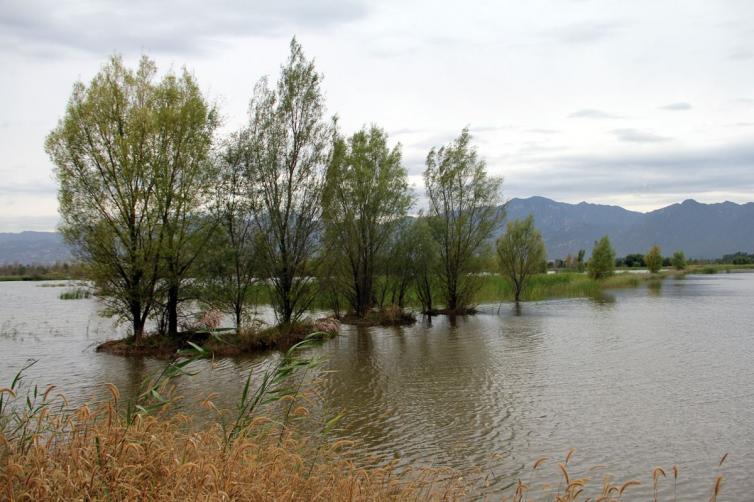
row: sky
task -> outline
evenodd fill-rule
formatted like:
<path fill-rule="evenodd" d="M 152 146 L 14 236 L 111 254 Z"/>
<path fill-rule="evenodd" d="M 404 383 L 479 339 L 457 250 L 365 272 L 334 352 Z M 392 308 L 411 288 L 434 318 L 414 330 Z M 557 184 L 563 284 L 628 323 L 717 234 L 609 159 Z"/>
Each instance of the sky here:
<path fill-rule="evenodd" d="M 111 54 L 120 53 L 131 66 L 145 53 L 155 60 L 162 71 L 190 69 L 223 116 L 219 137 L 244 125 L 254 83 L 265 74 L 275 79 L 294 35 L 323 74 L 328 114 L 336 114 L 345 134 L 372 123 L 385 129 L 393 142 L 400 142 L 411 183 L 422 204 L 424 158 L 431 147 L 448 143 L 467 125 L 490 173 L 504 177 L 503 198 L 543 196 L 562 201 L 613 204 L 640 211 L 650 211 L 691 197 L 701 202 L 754 201 L 754 2 L 747 0 L 539 0 L 517 1 L 285 0 L 128 0 L 0 0 L 0 231 L 53 230 L 58 222 L 54 169 L 43 149 L 44 138 L 63 115 L 74 81 L 88 82 Z"/>

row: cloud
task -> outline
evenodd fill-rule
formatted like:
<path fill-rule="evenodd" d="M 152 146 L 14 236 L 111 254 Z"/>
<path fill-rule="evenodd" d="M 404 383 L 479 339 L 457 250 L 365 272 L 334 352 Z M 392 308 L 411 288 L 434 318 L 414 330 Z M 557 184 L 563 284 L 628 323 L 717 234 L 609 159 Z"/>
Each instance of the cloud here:
<path fill-rule="evenodd" d="M 45 0 L 38 2 L 12 0 L 5 2 L 0 13 L 0 45 L 28 55 L 49 56 L 58 53 L 64 48 L 99 54 L 104 50 L 128 53 L 149 51 L 175 53 L 190 53 L 203 52 L 222 43 L 223 38 L 280 35 L 288 35 L 298 29 L 326 30 L 338 25 L 362 18 L 367 14 L 367 5 L 360 0 L 315 0 L 304 2 L 293 0 L 221 0 L 210 3 L 200 0 L 134 0 L 127 2 L 115 0 L 92 0 L 74 3 Z"/>
<path fill-rule="evenodd" d="M 611 114 L 601 110 L 595 109 L 582 109 L 568 115 L 568 118 L 577 118 L 600 119 L 614 119 L 621 118 L 620 116 Z"/>
<path fill-rule="evenodd" d="M 635 129 L 626 128 L 622 129 L 616 129 L 611 131 L 619 140 L 627 142 L 638 143 L 654 143 L 668 141 L 672 138 L 660 136 L 650 132 Z"/>
<path fill-rule="evenodd" d="M 550 31 L 550 35 L 554 37 L 559 41 L 566 44 L 589 44 L 603 41 L 614 36 L 623 26 L 621 23 L 611 22 L 580 22 L 556 28 Z"/>
<path fill-rule="evenodd" d="M 0 195 L 12 195 L 16 194 L 31 195 L 56 194 L 58 189 L 52 180 L 47 181 L 39 180 L 33 180 L 35 181 L 17 182 L 10 182 L 0 183 Z M 0 173 L 6 172 L 9 170 L 0 170 Z M 4 174 L 3 178 L 8 179 Z"/>
<path fill-rule="evenodd" d="M 744 49 L 740 49 L 735 51 L 734 51 L 729 54 L 729 58 L 735 61 L 747 61 L 754 58 L 754 52 Z"/>
<path fill-rule="evenodd" d="M 674 111 L 682 111 L 689 110 L 693 107 L 689 103 L 685 102 L 676 102 L 660 107 L 660 108 L 665 110 Z"/>
<path fill-rule="evenodd" d="M 640 154 L 632 152 L 607 155 L 542 155 L 524 159 L 526 166 L 505 177 L 511 181 L 508 188 L 518 194 L 541 195 L 563 199 L 622 198 L 638 195 L 647 198 L 654 194 L 673 199 L 682 200 L 691 196 L 700 197 L 704 194 L 754 194 L 754 138 L 751 141 L 697 149 L 680 148 Z M 501 166 L 516 164 L 507 159 Z M 715 176 L 709 176 L 714 169 Z"/>

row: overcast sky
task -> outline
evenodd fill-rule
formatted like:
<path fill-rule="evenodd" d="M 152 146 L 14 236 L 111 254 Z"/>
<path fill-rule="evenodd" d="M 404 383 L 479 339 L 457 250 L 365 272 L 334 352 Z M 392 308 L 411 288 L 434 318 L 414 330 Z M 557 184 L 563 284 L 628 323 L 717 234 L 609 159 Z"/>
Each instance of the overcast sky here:
<path fill-rule="evenodd" d="M 62 115 L 74 81 L 89 81 L 110 54 L 121 53 L 131 65 L 145 52 L 163 69 L 189 67 L 209 97 L 220 105 L 224 119 L 223 134 L 244 123 L 253 85 L 262 75 L 276 76 L 294 34 L 325 77 L 328 114 L 337 114 L 346 133 L 372 122 L 388 130 L 393 141 L 402 143 L 405 163 L 418 194 L 423 191 L 421 173 L 428 148 L 446 143 L 468 125 L 491 173 L 504 176 L 504 198 L 540 195 L 567 202 L 598 202 L 647 211 L 692 197 L 703 202 L 754 201 L 754 2 L 749 0 L 656 0 L 402 1 L 322 0 L 122 1 L 1 0 L 0 13 L 0 231 L 52 230 L 57 222 L 56 190 L 51 164 L 43 150 L 43 139 Z"/>

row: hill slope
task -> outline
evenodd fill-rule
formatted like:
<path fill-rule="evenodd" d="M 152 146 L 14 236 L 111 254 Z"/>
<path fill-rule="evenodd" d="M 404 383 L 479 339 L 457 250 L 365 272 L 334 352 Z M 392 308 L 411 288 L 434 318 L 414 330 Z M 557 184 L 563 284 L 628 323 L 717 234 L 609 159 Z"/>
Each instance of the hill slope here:
<path fill-rule="evenodd" d="M 727 202 L 712 204 L 704 204 L 691 200 L 646 213 L 630 211 L 620 207 L 585 203 L 571 204 L 557 202 L 541 197 L 532 197 L 525 199 L 511 199 L 507 206 L 507 218 L 522 218 L 532 213 L 536 225 L 543 234 L 550 259 L 561 258 L 585 248 L 589 254 L 595 240 L 605 235 L 609 236 L 619 256 L 637 252 L 645 253 L 654 243 L 660 245 L 666 255 L 679 248 L 692 258 L 716 258 L 738 251 L 754 252 L 754 203 L 738 204 Z"/>
<path fill-rule="evenodd" d="M 542 197 L 532 197 L 524 199 L 511 199 L 507 205 L 507 219 L 523 218 L 530 214 L 534 215 L 536 225 L 542 232 L 550 259 L 563 258 L 584 248 L 589 253 L 595 241 L 604 235 L 609 236 L 619 256 L 637 252 L 645 253 L 654 243 L 660 245 L 666 255 L 680 248 L 691 258 L 717 258 L 737 251 L 754 252 L 754 203 L 740 204 L 730 202 L 704 204 L 689 200 L 647 213 L 630 211 L 620 207 L 587 203 L 571 204 L 558 202 Z M 71 253 L 59 234 L 52 232 L 23 232 L 19 233 L 0 233 L 0 265 L 16 263 L 33 264 L 49 264 L 73 259 Z"/>

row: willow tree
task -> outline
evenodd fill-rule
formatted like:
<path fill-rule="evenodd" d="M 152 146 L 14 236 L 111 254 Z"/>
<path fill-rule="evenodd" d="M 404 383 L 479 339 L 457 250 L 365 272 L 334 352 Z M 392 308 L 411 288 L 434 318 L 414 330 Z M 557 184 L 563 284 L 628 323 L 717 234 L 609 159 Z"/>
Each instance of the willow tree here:
<path fill-rule="evenodd" d="M 243 133 L 236 133 L 227 139 L 219 150 L 215 160 L 216 168 L 215 191 L 212 212 L 217 225 L 211 245 L 203 257 L 199 272 L 202 298 L 206 303 L 222 311 L 233 315 L 237 332 L 243 329 L 248 312 L 252 288 L 257 281 L 257 234 L 254 219 L 255 209 L 251 195 L 254 189 L 252 181 L 247 175 L 249 156 L 247 139 Z"/>
<path fill-rule="evenodd" d="M 155 304 L 155 293 L 160 278 L 163 237 L 163 219 L 157 199 L 160 189 L 155 167 L 161 162 L 166 137 L 175 132 L 168 128 L 182 126 L 181 121 L 167 124 L 157 118 L 161 102 L 155 78 L 156 68 L 152 61 L 143 57 L 136 70 L 126 69 L 120 57 L 112 57 L 88 85 L 81 82 L 75 84 L 64 117 L 46 139 L 46 149 L 56 167 L 55 172 L 59 186 L 58 196 L 62 221 L 60 229 L 66 239 L 86 263 L 110 313 L 129 320 L 136 340 L 141 339 L 146 321 Z"/>
<path fill-rule="evenodd" d="M 463 312 L 471 302 L 478 282 L 471 275 L 475 255 L 499 225 L 504 213 L 498 206 L 500 202 L 502 179 L 488 176 L 485 162 L 479 158 L 476 149 L 472 146 L 470 133 L 466 127 L 455 141 L 438 149 L 433 148 L 427 156 L 424 176 L 426 191 L 429 201 L 429 223 L 433 237 L 438 246 L 440 261 L 439 272 L 448 312 Z"/>
<path fill-rule="evenodd" d="M 379 128 L 373 126 L 356 132 L 348 139 L 336 138 L 331 162 L 327 172 L 324 201 L 324 218 L 328 248 L 340 255 L 347 265 L 347 278 L 344 283 L 347 298 L 353 311 L 360 317 L 364 317 L 373 305 L 375 278 L 380 261 L 387 256 L 392 239 L 400 222 L 404 219 L 413 200 L 408 185 L 406 171 L 401 162 L 400 144 L 389 149 L 387 134 Z"/>
<path fill-rule="evenodd" d="M 546 254 L 544 241 L 539 231 L 535 228 L 533 216 L 529 215 L 526 219 L 510 221 L 507 226 L 507 231 L 497 240 L 497 251 L 500 268 L 503 276 L 509 280 L 513 287 L 515 301 L 519 303 L 521 294 L 531 276 L 541 271 L 544 266 L 546 270 Z"/>
<path fill-rule="evenodd" d="M 595 279 L 603 279 L 610 276 L 614 273 L 615 265 L 615 252 L 611 244 L 608 236 L 604 236 L 600 240 L 595 242 L 591 257 L 588 264 L 588 271 L 590 276 Z"/>
<path fill-rule="evenodd" d="M 250 151 L 249 173 L 255 184 L 255 198 L 259 209 L 254 216 L 261 243 L 260 266 L 265 276 L 271 281 L 273 288 L 273 303 L 279 322 L 286 324 L 296 320 L 310 305 L 315 293 L 312 283 L 314 274 L 313 263 L 316 241 L 321 228 L 322 198 L 325 171 L 328 164 L 333 140 L 333 127 L 324 117 L 324 101 L 320 87 L 322 76 L 316 72 L 313 62 L 306 59 L 300 46 L 294 38 L 290 45 L 290 56 L 275 87 L 271 88 L 265 78 L 256 85 L 250 108 L 250 123 L 247 131 Z"/>
<path fill-rule="evenodd" d="M 653 245 L 644 258 L 647 267 L 650 273 L 658 273 L 662 267 L 663 259 L 659 245 Z"/>
<path fill-rule="evenodd" d="M 152 165 L 155 187 L 155 202 L 160 213 L 161 227 L 161 293 L 167 318 L 167 330 L 169 335 L 176 335 L 178 331 L 178 306 L 185 298 L 182 293 L 197 258 L 204 250 L 214 227 L 214 222 L 208 214 L 210 198 L 215 177 L 209 155 L 218 121 L 216 109 L 205 99 L 192 75 L 184 70 L 180 76 L 169 74 L 154 88 L 154 118 L 158 136 L 155 145 Z"/>

